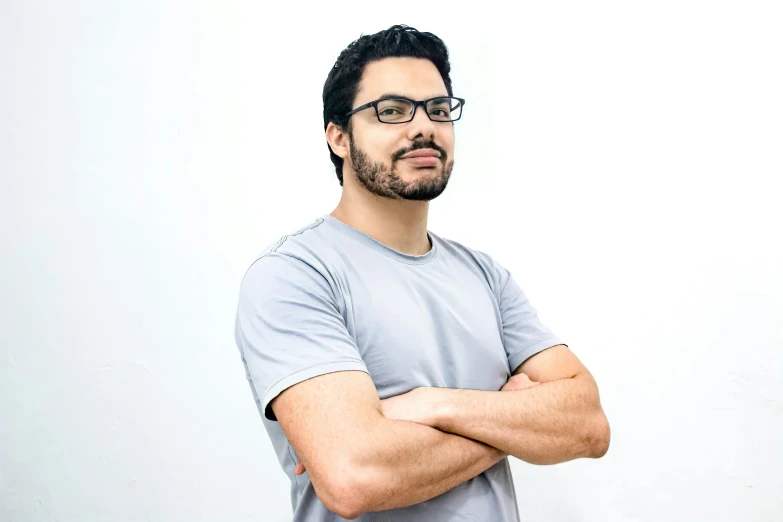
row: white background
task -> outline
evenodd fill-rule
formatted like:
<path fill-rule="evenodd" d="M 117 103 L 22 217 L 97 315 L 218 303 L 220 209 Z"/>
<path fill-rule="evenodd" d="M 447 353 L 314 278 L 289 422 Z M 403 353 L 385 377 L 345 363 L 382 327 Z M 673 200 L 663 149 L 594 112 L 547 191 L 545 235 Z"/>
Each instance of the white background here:
<path fill-rule="evenodd" d="M 251 396 L 232 333 L 240 278 L 261 248 L 335 208 L 341 194 L 323 137 L 321 93 L 326 76 L 341 50 L 357 38 L 401 22 L 442 37 L 451 51 L 455 94 L 469 100 L 457 130 L 456 166 L 448 190 L 431 205 L 430 230 L 488 253 L 511 269 L 546 324 L 565 340 L 596 377 L 613 433 L 606 457 L 540 467 L 511 459 L 523 521 L 778 521 L 783 515 L 783 266 L 780 181 L 783 174 L 783 19 L 778 2 L 549 2 L 510 7 L 371 3 L 271 6 L 253 2 L 3 1 L 0 7 L 0 517 L 3 522 L 285 521 L 291 518 L 288 480 L 280 469 Z"/>

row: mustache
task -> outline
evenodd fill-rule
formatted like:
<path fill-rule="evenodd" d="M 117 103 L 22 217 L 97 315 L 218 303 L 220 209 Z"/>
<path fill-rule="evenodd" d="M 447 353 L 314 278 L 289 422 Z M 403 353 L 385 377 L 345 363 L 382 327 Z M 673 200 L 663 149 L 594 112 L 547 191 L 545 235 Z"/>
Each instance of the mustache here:
<path fill-rule="evenodd" d="M 445 150 L 441 147 L 436 144 L 432 141 L 427 142 L 415 142 L 410 148 L 401 150 L 393 154 L 392 158 L 394 162 L 398 160 L 404 155 L 417 150 L 424 149 L 432 149 L 438 151 L 441 155 L 441 161 L 445 163 L 445 161 L 447 158 L 447 154 Z"/>

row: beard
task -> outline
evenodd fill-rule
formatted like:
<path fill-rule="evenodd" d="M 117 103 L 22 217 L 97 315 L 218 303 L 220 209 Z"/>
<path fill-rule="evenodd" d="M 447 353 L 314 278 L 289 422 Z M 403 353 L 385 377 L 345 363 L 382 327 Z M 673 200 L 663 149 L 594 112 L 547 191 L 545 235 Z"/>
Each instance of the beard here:
<path fill-rule="evenodd" d="M 379 196 L 394 199 L 422 201 L 429 201 L 436 198 L 445 190 L 453 168 L 454 160 L 449 161 L 445 151 L 434 143 L 415 142 L 411 149 L 395 153 L 392 157 L 392 165 L 389 169 L 386 164 L 373 162 L 362 150 L 356 147 L 352 135 L 349 134 L 351 164 L 356 178 L 362 186 L 370 192 Z M 409 182 L 404 181 L 399 175 L 395 167 L 398 159 L 409 151 L 430 148 L 440 152 L 442 166 L 439 173 L 433 176 L 427 167 L 419 178 Z"/>

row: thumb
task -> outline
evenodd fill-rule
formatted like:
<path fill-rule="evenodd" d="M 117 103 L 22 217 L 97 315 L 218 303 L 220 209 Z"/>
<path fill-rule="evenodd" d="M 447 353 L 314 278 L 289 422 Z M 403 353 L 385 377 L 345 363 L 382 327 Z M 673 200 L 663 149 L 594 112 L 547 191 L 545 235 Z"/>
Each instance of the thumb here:
<path fill-rule="evenodd" d="M 294 468 L 294 472 L 296 475 L 300 475 L 304 473 L 305 469 L 304 465 L 300 462 L 298 462 Z"/>

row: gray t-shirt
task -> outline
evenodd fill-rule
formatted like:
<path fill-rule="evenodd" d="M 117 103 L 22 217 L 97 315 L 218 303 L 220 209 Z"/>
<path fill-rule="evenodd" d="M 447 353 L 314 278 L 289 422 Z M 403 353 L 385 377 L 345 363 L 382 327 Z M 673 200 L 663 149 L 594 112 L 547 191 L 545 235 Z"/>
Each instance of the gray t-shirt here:
<path fill-rule="evenodd" d="M 259 412 L 281 465 L 290 480 L 294 522 L 345 520 L 326 508 L 318 498 L 307 474 L 296 476 L 293 471 L 298 458 L 269 407 L 270 401 L 285 389 L 307 379 L 331 372 L 355 370 L 368 372 L 382 400 L 423 386 L 499 391 L 515 369 L 530 356 L 562 342 L 538 318 L 526 296 L 507 270 L 483 253 L 428 232 L 432 247 L 426 255 L 412 256 L 394 250 L 327 214 L 300 230 L 267 247 L 252 264 L 242 280 L 234 334 Z M 509 462 L 507 457 L 476 477 L 435 498 L 409 507 L 364 514 L 357 521 L 481 521 L 508 522 L 520 520 Z"/>

